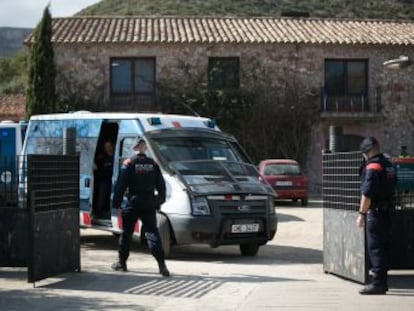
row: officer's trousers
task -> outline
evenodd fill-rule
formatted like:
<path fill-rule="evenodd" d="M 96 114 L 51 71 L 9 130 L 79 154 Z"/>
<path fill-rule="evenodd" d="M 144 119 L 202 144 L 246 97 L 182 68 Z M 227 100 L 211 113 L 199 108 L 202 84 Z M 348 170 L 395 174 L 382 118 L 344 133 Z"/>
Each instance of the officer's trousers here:
<path fill-rule="evenodd" d="M 148 246 L 152 254 L 159 264 L 164 262 L 164 255 L 159 232 L 156 221 L 156 211 L 152 208 L 141 208 L 138 206 L 133 206 L 129 205 L 124 209 L 122 209 L 122 223 L 123 231 L 119 240 L 119 261 L 125 264 L 129 256 L 133 233 L 138 219 L 140 219 L 145 229 L 145 236 L 148 243 Z"/>
<path fill-rule="evenodd" d="M 367 212 L 366 223 L 366 228 L 367 248 L 369 259 L 371 266 L 371 270 L 373 274 L 372 283 L 378 286 L 387 286 L 387 274 L 389 267 L 389 251 L 390 235 L 391 223 L 390 214 L 387 212 L 378 211 L 372 208 Z"/>

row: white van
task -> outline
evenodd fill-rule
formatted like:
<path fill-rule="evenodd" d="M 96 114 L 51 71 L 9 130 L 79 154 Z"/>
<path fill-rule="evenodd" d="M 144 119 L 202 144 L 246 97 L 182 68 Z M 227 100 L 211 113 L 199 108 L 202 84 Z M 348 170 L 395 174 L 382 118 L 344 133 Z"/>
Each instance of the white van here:
<path fill-rule="evenodd" d="M 63 149 L 62 136 L 65 128 L 76 128 L 76 149 L 80 156 L 80 222 L 82 227 L 106 230 L 119 233 L 121 229 L 117 211 L 112 208 L 112 193 L 108 198 L 106 213 L 98 219 L 93 219 L 92 215 L 96 207 L 97 185 L 94 181 L 94 160 L 105 141 L 111 141 L 114 146 L 112 189 L 115 183 L 123 160 L 132 155 L 132 147 L 137 138 L 144 138 L 148 146 L 147 154 L 159 164 L 166 182 L 167 193 L 166 200 L 158 214 L 158 223 L 165 253 L 169 256 L 171 245 L 178 244 L 206 243 L 213 247 L 232 244 L 240 245 L 242 255 L 255 256 L 260 246 L 273 238 L 277 229 L 277 219 L 274 206 L 274 192 L 268 184 L 262 181 L 256 168 L 251 163 L 247 155 L 233 137 L 220 131 L 213 121 L 207 118 L 177 115 L 142 113 L 105 113 L 75 112 L 70 113 L 32 116 L 28 126 L 26 139 L 23 148 L 23 154 L 61 154 Z M 135 229 L 135 233 L 142 238 L 145 230 L 139 222 Z"/>
<path fill-rule="evenodd" d="M 21 152 L 26 128 L 26 124 L 23 122 L 16 123 L 16 122 L 5 120 L 7 121 L 0 121 L 0 200 L 1 204 L 9 205 L 13 205 L 17 204 L 17 195 L 16 197 L 18 181 L 18 162 Z"/>

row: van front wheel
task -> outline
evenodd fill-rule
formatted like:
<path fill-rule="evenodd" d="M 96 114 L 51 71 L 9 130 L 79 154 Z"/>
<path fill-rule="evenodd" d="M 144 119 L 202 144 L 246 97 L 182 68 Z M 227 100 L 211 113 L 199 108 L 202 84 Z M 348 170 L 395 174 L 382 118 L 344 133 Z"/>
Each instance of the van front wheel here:
<path fill-rule="evenodd" d="M 169 258 L 171 254 L 171 236 L 170 229 L 167 217 L 161 213 L 157 213 L 157 224 L 159 231 L 161 239 L 162 246 L 165 258 Z"/>
<path fill-rule="evenodd" d="M 242 257 L 243 256 L 256 256 L 258 252 L 259 249 L 259 245 L 256 243 L 248 243 L 244 244 L 240 244 L 240 249 Z"/>

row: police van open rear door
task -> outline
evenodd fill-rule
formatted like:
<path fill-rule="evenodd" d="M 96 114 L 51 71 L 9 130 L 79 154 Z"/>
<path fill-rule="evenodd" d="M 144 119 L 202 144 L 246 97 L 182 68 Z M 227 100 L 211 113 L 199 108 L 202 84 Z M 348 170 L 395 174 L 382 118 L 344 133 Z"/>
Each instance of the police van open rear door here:
<path fill-rule="evenodd" d="M 112 227 L 111 218 L 111 204 L 110 200 L 111 196 L 111 189 L 102 185 L 102 171 L 99 170 L 104 169 L 101 162 L 105 157 L 105 166 L 109 164 L 109 157 L 106 153 L 106 145 L 108 144 L 112 146 L 113 153 L 118 140 L 119 124 L 120 120 L 108 120 L 106 119 L 102 121 L 98 138 L 95 147 L 95 152 L 93 156 L 94 163 L 93 164 L 93 183 L 90 183 L 91 189 L 92 190 L 89 194 L 89 203 L 92 220 L 91 224 L 96 227 Z M 115 162 L 115 152 L 112 156 L 112 174 Z M 105 175 L 104 181 L 108 178 L 107 173 L 104 173 Z M 111 180 L 113 177 L 111 174 Z"/>

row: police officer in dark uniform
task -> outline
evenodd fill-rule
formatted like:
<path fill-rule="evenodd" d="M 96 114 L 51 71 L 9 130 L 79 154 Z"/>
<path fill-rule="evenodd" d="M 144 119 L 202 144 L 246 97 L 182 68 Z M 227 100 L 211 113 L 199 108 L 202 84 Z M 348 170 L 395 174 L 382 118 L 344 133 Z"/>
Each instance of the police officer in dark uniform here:
<path fill-rule="evenodd" d="M 390 215 L 394 207 L 395 170 L 390 162 L 380 151 L 378 141 L 373 137 L 367 137 L 362 142 L 360 146 L 360 150 L 363 154 L 365 162 L 361 172 L 361 196 L 359 212 L 356 224 L 360 227 L 365 227 L 366 232 L 368 256 L 371 264 L 372 279 L 370 283 L 360 290 L 359 293 L 365 295 L 372 295 L 385 294 L 388 289 L 388 272 L 389 242 L 391 223 Z"/>
<path fill-rule="evenodd" d="M 128 202 L 126 207 L 121 210 L 123 231 L 119 240 L 119 260 L 111 266 L 115 270 L 127 271 L 127 266 L 126 262 L 129 256 L 131 242 L 136 222 L 139 218 L 145 228 L 145 236 L 152 254 L 157 261 L 159 268 L 159 273 L 165 276 L 169 276 L 169 272 L 166 266 L 159 232 L 157 227 L 156 218 L 156 212 L 165 200 L 166 189 L 164 180 L 159 167 L 153 160 L 145 155 L 147 149 L 146 142 L 140 138 L 134 148 L 136 155 L 124 161 L 115 188 L 113 200 L 113 207 L 120 208 L 125 190 L 128 188 Z M 153 193 L 156 188 L 158 196 Z"/>

